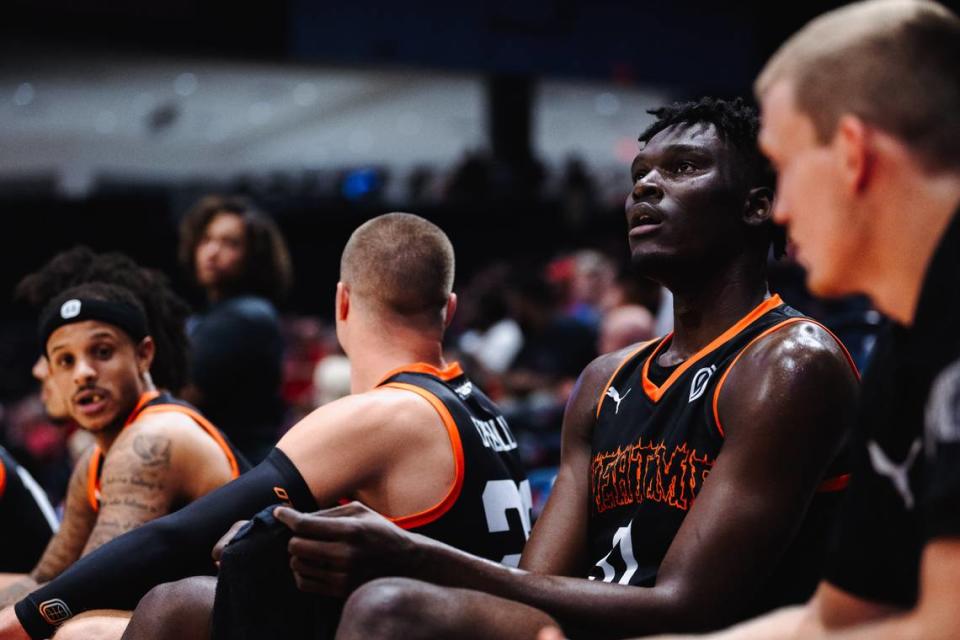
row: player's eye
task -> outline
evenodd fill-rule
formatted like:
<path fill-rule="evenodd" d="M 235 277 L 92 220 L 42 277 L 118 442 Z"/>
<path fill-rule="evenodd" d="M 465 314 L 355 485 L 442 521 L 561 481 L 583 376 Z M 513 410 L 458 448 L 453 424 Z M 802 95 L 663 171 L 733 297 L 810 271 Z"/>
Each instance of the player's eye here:
<path fill-rule="evenodd" d="M 72 355 L 64 354 L 65 355 L 58 356 L 55 360 L 56 365 L 61 368 L 68 368 L 73 365 L 74 359 Z"/>
<path fill-rule="evenodd" d="M 113 352 L 113 348 L 108 345 L 100 345 L 95 348 L 94 353 L 97 358 L 104 360 L 108 359 L 112 356 Z"/>
<path fill-rule="evenodd" d="M 678 161 L 674 166 L 674 172 L 680 174 L 685 174 L 690 173 L 696 170 L 696 165 L 689 161 Z"/>

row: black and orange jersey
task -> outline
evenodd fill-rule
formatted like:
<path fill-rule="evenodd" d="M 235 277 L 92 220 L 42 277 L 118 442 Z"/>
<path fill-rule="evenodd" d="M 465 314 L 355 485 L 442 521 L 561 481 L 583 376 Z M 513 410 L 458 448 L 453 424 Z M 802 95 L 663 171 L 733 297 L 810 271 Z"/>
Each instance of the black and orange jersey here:
<path fill-rule="evenodd" d="M 24 468 L 20 466 L 4 448 L 0 446 L 0 543 L 0 572 L 19 573 L 27 572 L 34 568 L 51 537 L 58 527 L 56 515 L 44 491 Z"/>
<path fill-rule="evenodd" d="M 123 428 L 126 428 L 142 416 L 170 412 L 181 413 L 189 417 L 216 442 L 223 452 L 231 468 L 231 480 L 235 479 L 243 472 L 249 470 L 249 465 L 243 457 L 226 436 L 195 408 L 187 402 L 180 400 L 165 392 L 150 391 L 142 394 L 135 408 L 127 418 Z M 87 499 L 92 509 L 96 512 L 100 507 L 100 482 L 105 455 L 99 446 L 95 446 L 94 451 L 89 460 L 87 476 Z"/>
<path fill-rule="evenodd" d="M 505 419 L 494 403 L 465 376 L 459 365 L 455 363 L 441 370 L 421 362 L 390 372 L 378 386 L 408 390 L 426 399 L 440 415 L 450 440 L 456 465 L 456 475 L 443 500 L 432 507 L 419 513 L 392 519 L 397 525 L 441 541 L 478 556 L 516 566 L 531 527 L 531 496 L 530 487 L 517 452 L 517 443 Z"/>
<path fill-rule="evenodd" d="M 779 297 L 773 295 L 693 356 L 674 367 L 661 367 L 655 359 L 670 343 L 671 336 L 639 345 L 621 364 L 601 391 L 592 441 L 591 496 L 588 539 L 592 579 L 641 586 L 654 585 L 661 562 L 722 449 L 725 433 L 717 411 L 718 398 L 728 373 L 749 346 L 766 335 L 797 322 L 814 322 L 783 303 Z M 779 601 L 800 601 L 810 594 L 817 580 L 831 530 L 829 524 L 838 509 L 840 491 L 848 480 L 845 454 L 833 463 L 801 529 L 763 597 Z"/>

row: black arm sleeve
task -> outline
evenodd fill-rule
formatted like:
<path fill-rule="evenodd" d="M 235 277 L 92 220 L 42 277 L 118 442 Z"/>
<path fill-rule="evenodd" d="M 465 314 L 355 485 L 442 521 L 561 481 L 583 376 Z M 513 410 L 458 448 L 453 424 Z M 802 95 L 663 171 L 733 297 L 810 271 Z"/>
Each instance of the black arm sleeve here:
<path fill-rule="evenodd" d="M 146 524 L 111 541 L 78 561 L 61 575 L 15 605 L 16 614 L 27 633 L 36 640 L 50 637 L 57 626 L 76 614 L 93 609 L 133 609 L 143 595 L 154 586 L 194 575 L 211 574 L 214 570 L 211 554 L 212 547 L 235 521 L 251 517 L 259 511 L 286 498 L 297 509 L 311 511 L 318 507 L 300 473 L 284 453 L 275 448 L 262 463 L 237 479 L 174 513 Z"/>

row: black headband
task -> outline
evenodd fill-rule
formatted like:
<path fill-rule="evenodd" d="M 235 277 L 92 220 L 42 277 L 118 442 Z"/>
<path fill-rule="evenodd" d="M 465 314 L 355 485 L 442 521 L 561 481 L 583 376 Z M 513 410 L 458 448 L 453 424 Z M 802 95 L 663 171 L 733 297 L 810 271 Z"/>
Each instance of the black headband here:
<path fill-rule="evenodd" d="M 140 310 L 126 303 L 100 300 L 71 298 L 65 301 L 61 305 L 52 307 L 40 320 L 39 337 L 41 347 L 45 353 L 47 341 L 52 333 L 60 327 L 68 324 L 90 320 L 100 321 L 117 327 L 126 332 L 136 344 L 149 334 L 145 316 Z"/>

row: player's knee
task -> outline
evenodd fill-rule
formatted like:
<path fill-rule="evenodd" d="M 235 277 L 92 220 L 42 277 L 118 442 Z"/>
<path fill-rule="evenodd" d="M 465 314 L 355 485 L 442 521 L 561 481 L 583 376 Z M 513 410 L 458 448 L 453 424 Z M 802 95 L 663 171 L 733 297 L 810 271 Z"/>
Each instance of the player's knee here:
<path fill-rule="evenodd" d="M 112 640 L 120 640 L 126 620 L 110 619 L 88 618 L 86 619 L 78 619 L 69 621 L 59 628 L 53 637 L 53 640 L 89 640 L 93 639 Z"/>
<path fill-rule="evenodd" d="M 337 636 L 338 640 L 348 640 L 361 637 L 374 639 L 403 637 L 407 638 L 430 637 L 430 620 L 425 614 L 436 609 L 439 600 L 443 597 L 440 588 L 418 581 L 402 578 L 384 578 L 369 583 L 356 590 L 346 602 Z"/>
<path fill-rule="evenodd" d="M 135 611 L 125 640 L 172 637 L 176 634 L 193 633 L 208 625 L 215 592 L 215 582 L 206 578 L 189 578 L 180 581 L 158 585 L 152 589 L 142 598 Z"/>

